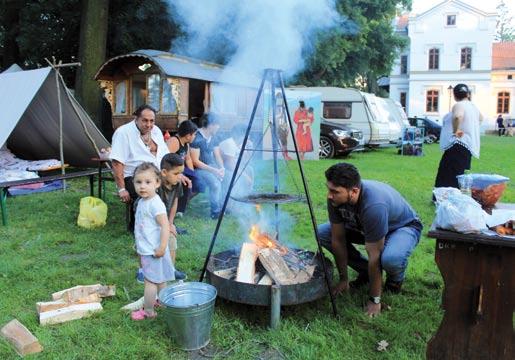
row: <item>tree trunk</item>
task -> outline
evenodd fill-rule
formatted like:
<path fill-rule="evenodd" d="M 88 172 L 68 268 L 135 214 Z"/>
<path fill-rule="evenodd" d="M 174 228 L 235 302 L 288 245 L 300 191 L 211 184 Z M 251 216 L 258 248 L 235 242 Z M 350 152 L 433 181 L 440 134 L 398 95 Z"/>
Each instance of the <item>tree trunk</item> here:
<path fill-rule="evenodd" d="M 101 128 L 102 91 L 94 77 L 98 69 L 105 60 L 108 23 L 108 16 L 109 0 L 82 0 L 80 36 L 79 59 L 81 66 L 77 70 L 75 88 L 75 93 L 80 102 L 85 109 L 99 128 Z"/>
<path fill-rule="evenodd" d="M 4 8 L 4 13 L 3 18 L 5 33 L 4 31 L 3 48 L 3 53 L 2 66 L 4 69 L 10 66 L 14 63 L 19 63 L 19 47 L 16 39 L 19 33 L 19 16 L 22 6 L 24 5 L 22 1 L 14 0 L 3 0 L 0 7 Z"/>

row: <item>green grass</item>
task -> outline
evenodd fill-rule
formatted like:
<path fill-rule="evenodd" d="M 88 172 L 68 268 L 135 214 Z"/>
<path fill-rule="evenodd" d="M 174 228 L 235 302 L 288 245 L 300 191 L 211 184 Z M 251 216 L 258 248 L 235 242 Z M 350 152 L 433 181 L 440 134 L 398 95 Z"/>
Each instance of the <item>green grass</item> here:
<path fill-rule="evenodd" d="M 58 192 L 8 198 L 9 227 L 0 227 L 0 325 L 16 317 L 32 331 L 44 347 L 44 351 L 32 358 L 43 359 L 182 359 L 192 355 L 176 348 L 167 337 L 165 323 L 160 319 L 135 323 L 119 307 L 143 295 L 143 286 L 136 283 L 134 277 L 138 262 L 132 247 L 132 237 L 125 232 L 124 207 L 114 196 L 114 188 L 108 188 L 107 203 L 109 207 L 108 226 L 95 230 L 80 229 L 76 224 L 80 198 L 88 194 L 87 181 L 73 180 L 66 193 Z M 384 300 L 393 308 L 374 320 L 364 317 L 361 304 L 366 297 L 366 290 L 337 297 L 339 317 L 333 317 L 328 297 L 312 303 L 283 308 L 280 330 L 267 330 L 269 309 L 236 304 L 221 300 L 217 301 L 212 333 L 211 352 L 216 358 L 247 359 L 284 357 L 290 359 L 404 359 L 425 358 L 426 343 L 436 331 L 442 317 L 440 306 L 442 278 L 434 262 L 434 241 L 424 236 L 411 258 L 402 295 L 385 295 Z M 437 145 L 425 146 L 425 157 L 400 157 L 393 148 L 353 154 L 346 161 L 356 164 L 365 178 L 380 180 L 391 184 L 405 196 L 422 218 L 426 234 L 434 215 L 434 207 L 430 204 L 431 190 L 441 154 Z M 35 309 L 35 302 L 49 300 L 52 292 L 79 284 L 99 283 L 117 285 L 117 296 L 103 300 L 104 311 L 90 318 L 47 327 L 39 327 Z M 206 218 L 209 210 L 204 195 L 193 200 L 187 217 L 177 222 L 190 231 L 179 239 L 178 267 L 188 273 L 190 280 L 197 280 L 208 249 L 215 222 Z M 481 160 L 473 160 L 473 172 L 491 172 L 515 177 L 515 163 L 513 156 L 515 138 L 482 137 Z M 289 214 L 288 221 L 281 220 L 287 230 L 282 239 L 291 244 L 316 249 L 306 206 L 290 204 L 283 207 Z M 317 221 L 326 222 L 324 170 L 338 160 L 304 163 Z M 239 219 L 229 216 L 223 223 L 215 253 L 246 236 L 236 230 Z M 8 342 L 0 341 L 0 359 L 18 358 Z M 513 180 L 506 190 L 502 201 L 515 203 L 515 188 Z M 386 352 L 380 353 L 375 350 L 380 340 L 385 340 L 390 344 Z M 292 191 L 300 187 L 300 180 L 288 183 Z"/>

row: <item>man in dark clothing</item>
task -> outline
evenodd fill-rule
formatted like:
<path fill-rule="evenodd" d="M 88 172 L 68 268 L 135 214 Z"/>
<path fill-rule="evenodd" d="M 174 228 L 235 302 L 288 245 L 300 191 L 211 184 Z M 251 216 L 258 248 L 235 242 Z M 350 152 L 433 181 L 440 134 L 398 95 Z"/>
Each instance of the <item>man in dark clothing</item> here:
<path fill-rule="evenodd" d="M 498 129 L 498 136 L 501 136 L 505 134 L 505 131 L 504 120 L 501 114 L 499 114 L 496 120 Z"/>
<path fill-rule="evenodd" d="M 358 171 L 352 164 L 340 163 L 332 166 L 325 172 L 327 189 L 328 187 L 327 204 L 330 222 L 319 226 L 318 231 L 321 242 L 334 256 L 340 279 L 332 291 L 337 294 L 350 288 L 370 283 L 366 314 L 372 317 L 377 315 L 381 312 L 382 269 L 387 273 L 385 289 L 396 293 L 400 291 L 405 275 L 408 259 L 420 238 L 422 225 L 416 213 L 401 195 L 387 184 L 370 180 L 362 180 Z M 348 282 L 347 265 L 359 273 L 355 282 Z M 352 244 L 364 244 L 368 255 L 368 261 Z"/>

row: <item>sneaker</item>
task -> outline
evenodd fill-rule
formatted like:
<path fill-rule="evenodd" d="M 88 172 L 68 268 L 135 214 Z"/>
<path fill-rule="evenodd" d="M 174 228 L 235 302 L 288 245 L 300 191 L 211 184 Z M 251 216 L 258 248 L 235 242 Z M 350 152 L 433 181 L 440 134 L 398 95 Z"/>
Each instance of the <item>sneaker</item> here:
<path fill-rule="evenodd" d="M 349 282 L 349 287 L 355 289 L 361 288 L 369 283 L 369 279 L 367 275 L 361 275 L 361 274 L 354 280 Z"/>
<path fill-rule="evenodd" d="M 178 235 L 186 234 L 189 232 L 184 228 L 180 228 L 182 227 L 175 226 L 176 230 L 176 231 Z"/>
<path fill-rule="evenodd" d="M 384 290 L 387 291 L 388 291 L 394 294 L 399 294 L 401 291 L 402 286 L 403 282 L 402 281 L 400 282 L 392 281 L 387 279 L 384 286 Z"/>
<path fill-rule="evenodd" d="M 143 284 L 144 282 L 144 276 L 142 268 L 139 268 L 137 272 L 136 278 L 137 282 Z"/>
<path fill-rule="evenodd" d="M 175 280 L 183 280 L 187 279 L 187 275 L 185 273 L 178 270 L 175 270 Z"/>

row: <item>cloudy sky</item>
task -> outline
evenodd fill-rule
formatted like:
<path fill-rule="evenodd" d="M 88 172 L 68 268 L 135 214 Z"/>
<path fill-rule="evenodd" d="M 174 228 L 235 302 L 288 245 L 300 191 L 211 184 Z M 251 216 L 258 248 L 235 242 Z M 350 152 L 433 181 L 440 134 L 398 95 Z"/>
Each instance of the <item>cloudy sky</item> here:
<path fill-rule="evenodd" d="M 498 0 L 484 1 L 486 0 L 462 0 L 463 2 L 482 10 L 488 12 L 495 12 L 497 6 L 499 2 Z M 414 13 L 421 13 L 442 2 L 444 0 L 413 0 L 412 8 Z M 515 0 L 505 0 L 505 4 L 510 8 L 510 14 L 515 17 Z"/>

